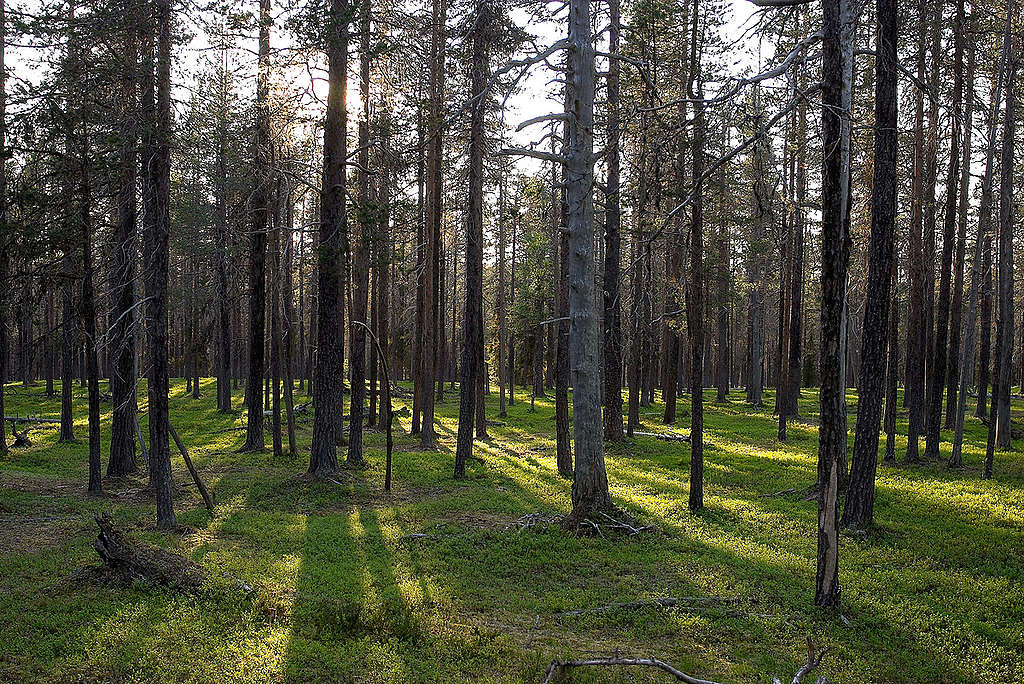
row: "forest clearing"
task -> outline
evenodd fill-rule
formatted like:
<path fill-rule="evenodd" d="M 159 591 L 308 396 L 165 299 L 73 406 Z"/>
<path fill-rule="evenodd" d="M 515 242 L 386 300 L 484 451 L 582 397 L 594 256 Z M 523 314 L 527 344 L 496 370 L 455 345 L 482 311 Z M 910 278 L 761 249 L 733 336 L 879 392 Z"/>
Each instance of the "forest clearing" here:
<path fill-rule="evenodd" d="M 964 470 L 950 472 L 943 464 L 883 465 L 878 474 L 877 526 L 866 535 L 843 535 L 844 603 L 841 620 L 811 604 L 815 556 L 815 502 L 804 495 L 815 479 L 816 393 L 805 391 L 787 443 L 779 444 L 771 410 L 755 410 L 741 400 L 706 404 L 706 506 L 698 516 L 687 512 L 688 445 L 637 436 L 607 450 L 610 489 L 617 505 L 651 530 L 637 534 L 607 529 L 606 537 L 566 535 L 550 520 L 569 511 L 569 481 L 557 476 L 551 431 L 555 411 L 551 399 L 518 400 L 481 443 L 463 481 L 449 477 L 457 419 L 455 394 L 438 406 L 439 451 L 420 452 L 405 417 L 397 428 L 393 491 L 383 492 L 383 434 L 368 433 L 368 469 L 342 469 L 331 480 L 310 481 L 302 455 L 239 454 L 241 415 L 217 413 L 213 381 L 204 378 L 200 400 L 185 395 L 183 381 L 171 387 L 170 416 L 217 502 L 213 515 L 206 511 L 177 453 L 172 463 L 181 531 L 168 535 L 155 531 L 143 476 L 107 480 L 103 496 L 86 497 L 86 443 L 58 444 L 56 428 L 43 425 L 29 434 L 33 444 L 0 463 L 0 614 L 15 617 L 1 623 L 1 681 L 540 681 L 550 661 L 599 654 L 658 658 L 689 674 L 723 682 L 767 682 L 775 674 L 787 682 L 806 659 L 806 637 L 827 653 L 814 673 L 835 682 L 1014 682 L 1024 678 L 1024 636 L 1021 632 L 1024 462 L 1019 452 L 998 455 L 999 480 L 981 480 L 985 427 L 975 418 L 967 422 Z M 96 565 L 94 512 L 107 511 L 133 535 L 201 562 L 216 579 L 211 589 L 193 595 L 148 586 L 112 587 L 74 578 L 85 565 Z M 8 389 L 8 413 L 59 415 L 59 403 L 36 386 Z M 619 672 L 577 673 L 572 681 L 669 681 L 663 672 L 621 667 Z M 677 597 L 679 604 L 586 612 L 612 604 Z M 687 420 L 669 428 L 645 411 L 644 430 L 685 433 Z M 253 593 L 240 596 L 224 579 L 245 581 Z M 310 425 L 299 423 L 299 447 L 308 450 Z"/>

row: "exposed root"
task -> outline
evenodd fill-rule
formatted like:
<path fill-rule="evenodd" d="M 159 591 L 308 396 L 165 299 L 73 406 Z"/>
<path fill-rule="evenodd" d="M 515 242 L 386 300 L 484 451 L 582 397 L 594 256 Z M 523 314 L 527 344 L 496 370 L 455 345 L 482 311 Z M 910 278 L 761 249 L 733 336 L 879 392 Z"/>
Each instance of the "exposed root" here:
<path fill-rule="evenodd" d="M 607 540 L 607 533 L 625 534 L 627 536 L 633 536 L 646 532 L 653 531 L 657 529 L 654 525 L 643 525 L 635 520 L 628 514 L 613 506 L 603 510 L 596 510 L 581 514 L 574 512 L 563 518 L 560 523 L 564 529 L 580 536 L 598 536 Z"/>

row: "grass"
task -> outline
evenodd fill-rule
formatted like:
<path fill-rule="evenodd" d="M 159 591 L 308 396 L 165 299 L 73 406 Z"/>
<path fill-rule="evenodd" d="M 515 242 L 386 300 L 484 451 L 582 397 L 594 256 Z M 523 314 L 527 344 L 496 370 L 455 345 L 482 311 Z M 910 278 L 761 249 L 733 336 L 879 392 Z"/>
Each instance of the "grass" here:
<path fill-rule="evenodd" d="M 172 383 L 171 418 L 219 502 L 213 516 L 206 512 L 178 456 L 173 460 L 179 520 L 194 532 L 164 535 L 153 530 L 154 506 L 141 490 L 145 478 L 106 482 L 104 497 L 87 498 L 85 394 L 76 386 L 76 444 L 57 444 L 57 430 L 43 427 L 32 432 L 33 447 L 13 451 L 0 470 L 0 681 L 182 681 L 537 682 L 552 658 L 615 653 L 658 657 L 689 673 L 726 682 L 768 682 L 775 673 L 787 680 L 806 657 L 805 637 L 831 649 L 817 672 L 836 682 L 1024 682 L 1024 461 L 1018 451 L 997 453 L 995 480 L 981 480 L 985 427 L 968 418 L 964 470 L 951 472 L 939 464 L 879 468 L 875 529 L 865 536 L 844 535 L 841 546 L 842 619 L 813 607 L 816 505 L 797 496 L 770 494 L 811 484 L 815 477 L 816 394 L 806 390 L 800 406 L 804 420 L 790 425 L 788 443 L 777 443 L 771 411 L 751 408 L 736 391 L 732 403 L 716 404 L 706 396 L 706 511 L 696 516 L 687 512 L 688 446 L 644 437 L 607 448 L 609 478 L 615 503 L 661 532 L 617 539 L 575 538 L 548 524 L 518 534 L 503 527 L 525 513 L 566 514 L 570 485 L 555 472 L 552 400 L 517 402 L 476 451 L 463 482 L 451 479 L 457 408 L 453 393 L 438 408 L 440 450 L 419 453 L 405 417 L 396 440 L 394 492 L 383 494 L 383 435 L 369 434 L 369 470 L 343 471 L 330 483 L 307 480 L 309 425 L 299 426 L 299 455 L 236 454 L 244 416 L 217 413 L 213 380 L 204 380 L 200 401 L 185 396 L 183 381 Z M 142 585 L 121 589 L 70 582 L 74 569 L 94 562 L 92 512 L 110 510 L 135 536 L 185 554 L 220 575 L 241 578 L 257 591 L 247 599 L 217 585 L 201 595 L 179 595 Z M 739 602 L 692 613 L 658 608 L 557 618 L 560 611 L 660 596 L 734 597 Z M 7 412 L 59 416 L 59 398 L 46 397 L 41 387 L 8 386 Z M 565 681 L 666 681 L 660 672 L 612 668 L 574 671 Z M 641 409 L 645 430 L 661 430 L 657 404 Z M 489 416 L 497 414 L 496 393 L 488 398 Z M 103 415 L 106 440 L 110 404 Z"/>

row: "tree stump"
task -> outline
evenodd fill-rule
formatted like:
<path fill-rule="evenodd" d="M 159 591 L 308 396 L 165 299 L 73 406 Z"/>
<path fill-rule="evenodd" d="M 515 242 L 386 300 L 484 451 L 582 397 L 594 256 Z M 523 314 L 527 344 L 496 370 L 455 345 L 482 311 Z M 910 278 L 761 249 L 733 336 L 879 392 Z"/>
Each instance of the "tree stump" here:
<path fill-rule="evenodd" d="M 127 585 L 139 581 L 183 591 L 193 591 L 201 588 L 207 579 L 207 573 L 203 567 L 179 555 L 148 544 L 129 540 L 126 534 L 116 528 L 110 513 L 93 514 L 100 531 L 93 545 L 100 558 L 108 580 Z"/>

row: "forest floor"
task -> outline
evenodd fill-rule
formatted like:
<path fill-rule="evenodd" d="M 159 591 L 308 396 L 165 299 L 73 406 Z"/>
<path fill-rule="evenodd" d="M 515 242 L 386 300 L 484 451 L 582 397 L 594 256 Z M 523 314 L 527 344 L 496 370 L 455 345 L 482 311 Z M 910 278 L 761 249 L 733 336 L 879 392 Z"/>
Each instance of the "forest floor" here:
<path fill-rule="evenodd" d="M 614 654 L 660 658 L 687 673 L 723 682 L 770 682 L 774 674 L 787 681 L 806 659 L 806 637 L 828 652 L 817 671 L 835 682 L 1024 682 L 1024 458 L 1020 450 L 996 453 L 995 480 L 981 480 L 985 426 L 969 418 L 964 470 L 952 472 L 943 463 L 879 468 L 875 528 L 866 535 L 844 534 L 841 545 L 842 612 L 840 617 L 813 607 L 816 504 L 802 495 L 815 479 L 817 394 L 806 390 L 786 444 L 777 443 L 770 390 L 765 409 L 753 409 L 736 390 L 729 404 L 706 397 L 706 510 L 697 516 L 687 511 L 689 445 L 641 437 L 607 448 L 608 474 L 615 503 L 653 531 L 578 538 L 545 521 L 521 530 L 516 521 L 531 512 L 553 517 L 568 512 L 570 484 L 555 472 L 553 400 L 517 401 L 478 447 L 462 482 L 451 479 L 457 412 L 456 394 L 449 392 L 438 411 L 441 448 L 420 453 L 406 416 L 397 432 L 393 492 L 383 490 L 383 434 L 370 433 L 368 470 L 342 470 L 331 482 L 307 479 L 310 423 L 299 425 L 299 455 L 239 454 L 244 414 L 218 414 L 213 380 L 203 380 L 201 400 L 184 397 L 184 381 L 172 382 L 171 418 L 219 503 L 212 515 L 204 509 L 180 457 L 174 453 L 175 505 L 183 533 L 157 533 L 143 477 L 106 482 L 102 497 L 86 497 L 87 456 L 84 390 L 75 386 L 77 444 L 58 444 L 55 425 L 32 430 L 32 447 L 13 449 L 0 470 L 0 681 L 180 681 L 539 682 L 552 659 Z M 249 597 L 223 587 L 188 595 L 142 585 L 120 588 L 73 580 L 77 568 L 96 563 L 94 512 L 107 511 L 135 537 L 183 554 L 220 576 L 239 578 L 255 589 Z M 8 385 L 7 414 L 59 416 L 59 397 L 46 397 L 42 385 Z M 561 681 L 667 681 L 656 669 L 614 667 L 575 670 Z M 616 609 L 573 616 L 562 612 L 659 597 L 694 597 L 673 608 Z M 685 430 L 689 419 L 666 429 L 657 403 L 641 410 L 645 431 Z M 110 406 L 103 403 L 104 466 Z M 497 419 L 497 392 L 488 397 L 488 416 Z"/>

